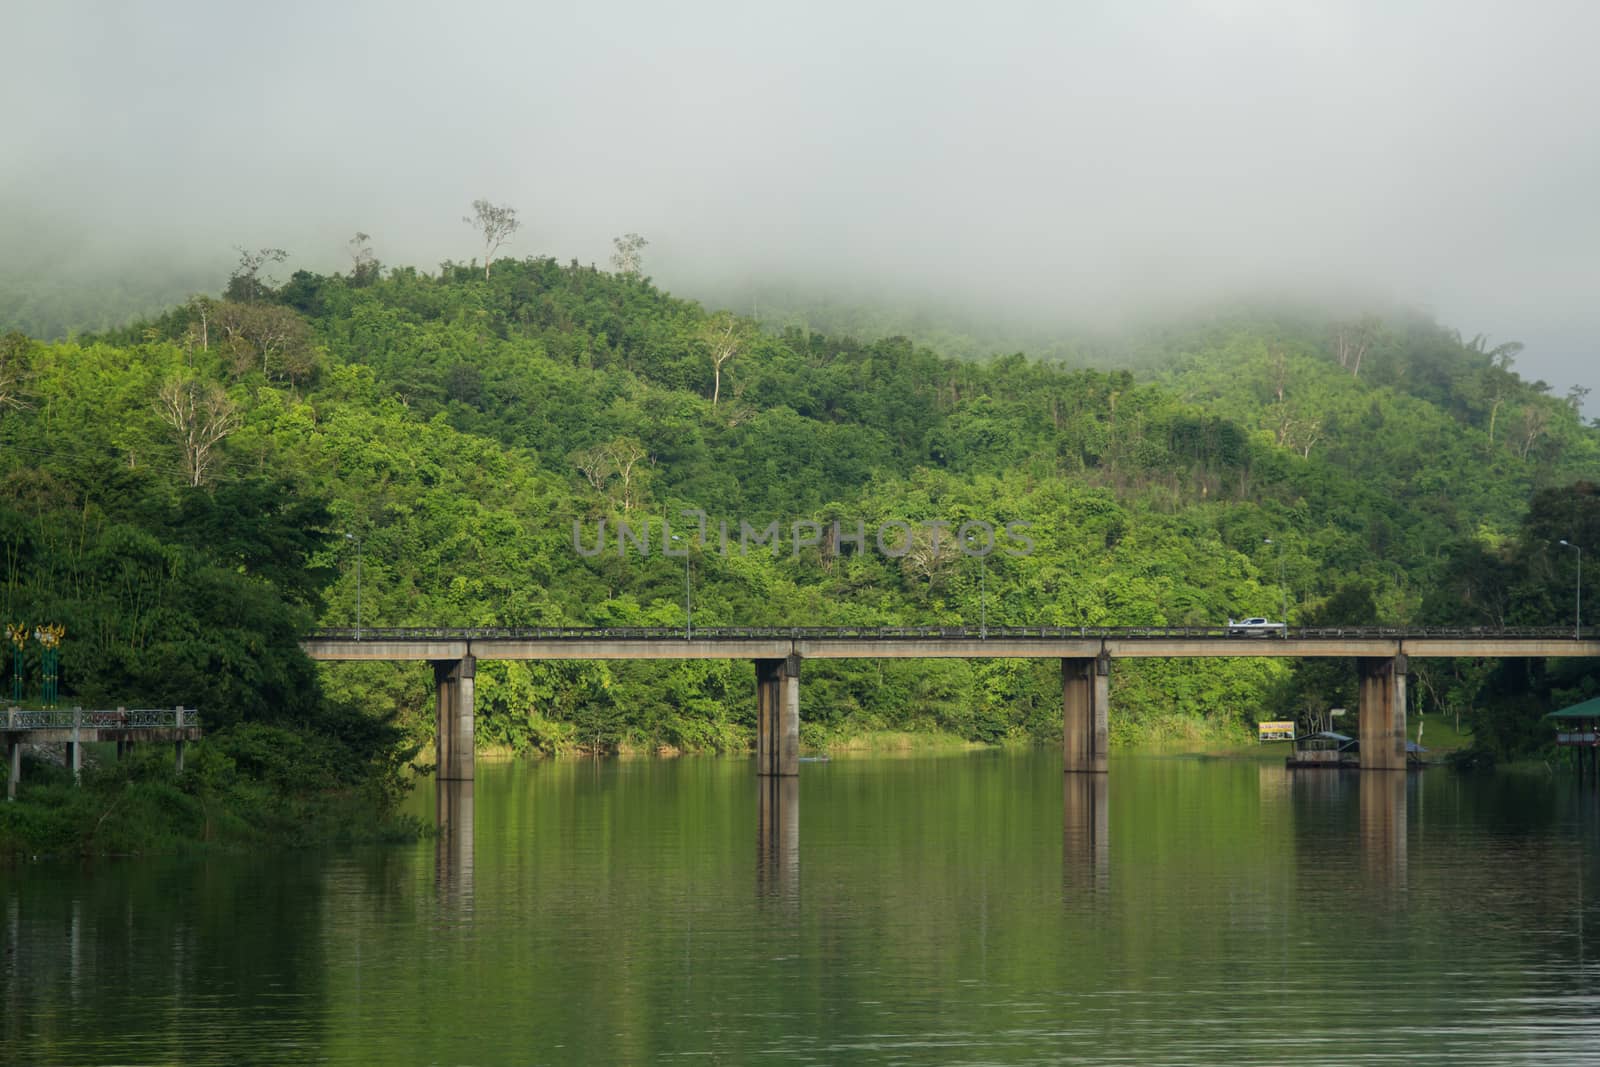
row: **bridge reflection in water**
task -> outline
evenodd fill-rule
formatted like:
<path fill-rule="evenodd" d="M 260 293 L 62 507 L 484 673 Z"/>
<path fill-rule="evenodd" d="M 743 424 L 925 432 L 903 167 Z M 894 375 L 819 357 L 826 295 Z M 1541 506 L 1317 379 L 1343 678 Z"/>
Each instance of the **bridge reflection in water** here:
<path fill-rule="evenodd" d="M 793 905 L 799 904 L 800 862 L 799 777 L 758 777 L 757 827 L 756 892 L 759 897 Z M 460 918 L 470 918 L 474 891 L 474 781 L 443 779 L 435 782 L 435 885 L 440 903 L 451 907 Z"/>
<path fill-rule="evenodd" d="M 1407 882 L 1408 780 L 1411 776 L 1405 772 L 1366 773 L 1352 772 L 1334 772 L 1357 775 L 1360 780 L 1360 841 L 1363 864 L 1368 884 L 1377 889 L 1404 889 Z"/>
<path fill-rule="evenodd" d="M 1106 774 L 1086 773 L 1063 774 L 1063 843 L 1062 848 L 1063 890 L 1069 897 L 1108 892 L 1110 885 L 1109 779 Z"/>
<path fill-rule="evenodd" d="M 758 813 L 756 882 L 758 896 L 792 906 L 798 905 L 800 877 L 799 778 L 794 776 L 757 777 Z"/>
<path fill-rule="evenodd" d="M 435 880 L 440 902 L 454 906 L 462 918 L 469 917 L 472 909 L 474 884 L 474 783 L 470 780 L 445 780 L 436 781 L 436 803 Z"/>
<path fill-rule="evenodd" d="M 1264 804 L 1317 811 L 1358 793 L 1359 827 L 1355 842 L 1365 883 L 1374 890 L 1405 889 L 1407 882 L 1408 792 L 1410 775 L 1404 772 L 1288 771 L 1281 766 L 1262 766 L 1259 785 Z M 1062 813 L 1062 889 L 1068 900 L 1107 894 L 1111 890 L 1110 775 L 1094 773 L 1063 774 Z M 800 778 L 793 776 L 761 776 L 757 778 L 755 890 L 759 898 L 796 908 L 800 893 Z M 436 782 L 435 882 L 441 903 L 449 904 L 460 918 L 471 918 L 474 888 L 474 782 L 448 779 Z M 1338 847 L 1324 838 L 1315 848 Z"/>

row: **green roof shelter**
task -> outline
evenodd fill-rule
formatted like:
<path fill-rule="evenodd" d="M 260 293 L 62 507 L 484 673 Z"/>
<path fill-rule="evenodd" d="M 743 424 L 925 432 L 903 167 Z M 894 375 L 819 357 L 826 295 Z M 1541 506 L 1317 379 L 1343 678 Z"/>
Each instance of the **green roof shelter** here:
<path fill-rule="evenodd" d="M 1585 768 L 1585 751 L 1590 773 L 1600 773 L 1600 696 L 1569 707 L 1548 713 L 1545 718 L 1555 721 L 1557 728 L 1556 742 L 1558 746 L 1575 748 L 1576 762 L 1581 778 Z"/>

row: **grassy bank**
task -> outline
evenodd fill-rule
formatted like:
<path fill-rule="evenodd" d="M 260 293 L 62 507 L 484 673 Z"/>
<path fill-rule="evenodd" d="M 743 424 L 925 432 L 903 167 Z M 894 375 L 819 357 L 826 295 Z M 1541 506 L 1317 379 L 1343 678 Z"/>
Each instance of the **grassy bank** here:
<path fill-rule="evenodd" d="M 986 743 L 968 740 L 947 732 L 917 732 L 886 730 L 878 730 L 827 739 L 816 746 L 817 753 L 830 755 L 880 755 L 922 753 L 947 753 L 979 750 L 997 747 Z"/>

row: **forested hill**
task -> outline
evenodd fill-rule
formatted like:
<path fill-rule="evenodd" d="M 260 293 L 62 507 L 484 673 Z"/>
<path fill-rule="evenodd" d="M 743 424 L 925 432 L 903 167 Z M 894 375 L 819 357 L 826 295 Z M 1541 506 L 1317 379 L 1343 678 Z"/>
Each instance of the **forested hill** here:
<path fill-rule="evenodd" d="M 943 623 L 1200 624 L 1288 609 L 1291 622 L 1564 622 L 1574 562 L 1548 546 L 1552 522 L 1577 544 L 1600 544 L 1600 434 L 1581 422 L 1577 404 L 1515 374 L 1512 347 L 1487 350 L 1421 318 L 1237 317 L 1163 335 L 1159 374 L 1069 369 L 1021 355 L 961 362 L 897 338 L 858 341 L 789 329 L 778 335 L 661 292 L 643 278 L 538 259 L 424 273 L 367 266 L 347 277 L 297 273 L 282 287 L 241 272 L 221 299 L 197 298 L 153 321 L 74 345 L 7 337 L 0 359 L 0 534 L 5 546 L 4 618 L 58 617 L 68 628 L 62 687 L 85 699 L 213 700 L 239 716 L 276 715 L 274 685 L 305 670 L 287 637 L 301 624 L 354 624 L 359 590 L 365 625 L 683 624 L 683 561 L 577 552 L 573 530 L 655 521 L 704 510 L 713 534 L 690 560 L 696 624 Z M 512 747 L 736 749 L 747 742 L 753 711 L 748 664 L 484 664 L 479 668 L 480 736 Z M 815 743 L 876 730 L 931 730 L 986 741 L 1059 733 L 1059 679 L 1040 663 L 813 664 L 806 669 L 806 738 Z M 1342 700 L 1345 680 L 1255 661 L 1119 665 L 1113 700 L 1119 737 L 1226 734 L 1255 717 L 1295 714 Z M 715 526 L 837 520 L 872 530 L 887 520 L 1029 522 L 1034 553 L 973 559 L 919 537 L 904 559 L 824 545 L 775 555 L 718 551 Z M 1419 686 L 1428 710 L 1465 708 L 1502 750 L 1528 743 L 1529 704 L 1508 717 L 1495 709 L 1596 687 L 1582 671 L 1512 679 L 1467 664 L 1438 666 Z M 330 699 L 379 711 L 392 708 L 425 733 L 428 678 L 409 668 L 372 665 L 325 670 Z"/>

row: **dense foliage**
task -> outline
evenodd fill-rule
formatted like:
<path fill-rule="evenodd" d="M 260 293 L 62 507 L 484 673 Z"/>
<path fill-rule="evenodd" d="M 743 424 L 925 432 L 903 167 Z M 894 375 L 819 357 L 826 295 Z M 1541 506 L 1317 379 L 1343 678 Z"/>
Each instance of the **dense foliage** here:
<path fill-rule="evenodd" d="M 317 622 L 376 625 L 685 624 L 686 565 L 696 624 L 1216 624 L 1231 616 L 1288 614 L 1291 622 L 1561 622 L 1574 562 L 1547 545 L 1553 535 L 1597 543 L 1592 489 L 1576 483 L 1600 469 L 1600 438 L 1577 408 L 1512 370 L 1513 345 L 1490 350 L 1418 317 L 1333 321 L 1296 313 L 1240 313 L 1130 341 L 1153 374 L 1076 369 L 1019 355 L 956 361 L 897 337 L 864 341 L 789 327 L 777 333 L 664 293 L 640 276 L 533 259 L 425 273 L 366 264 L 348 276 L 299 273 L 275 287 L 242 264 L 223 299 L 196 298 L 152 321 L 75 343 L 40 343 L 12 333 L 0 351 L 0 619 L 65 623 L 62 690 L 83 703 L 201 704 L 213 723 L 320 729 L 376 760 L 394 741 L 356 724 L 392 712 L 418 742 L 430 734 L 431 678 L 413 665 L 309 665 L 292 639 Z M 484 663 L 477 682 L 480 739 L 514 750 L 742 749 L 753 727 L 753 675 L 747 663 Z M 936 732 L 982 743 L 1059 734 L 1059 681 L 1053 663 L 882 661 L 808 665 L 803 734 L 812 745 L 886 731 Z M 1118 663 L 1112 697 L 1119 740 L 1236 735 L 1255 718 L 1313 712 L 1341 698 L 1342 677 L 1252 660 Z M 824 541 L 795 553 L 719 551 L 718 523 L 840 523 L 1027 521 L 1034 553 L 974 559 L 920 537 L 904 559 Z M 1527 718 L 1552 700 L 1597 688 L 1593 671 L 1553 663 L 1530 678 L 1473 664 L 1419 665 L 1420 710 L 1460 713 L 1505 752 L 1539 741 Z M 706 512 L 709 536 L 685 562 L 660 554 L 661 520 L 691 531 L 685 508 Z M 656 550 L 619 556 L 614 531 L 649 522 Z M 589 545 L 604 520 L 611 550 L 592 558 L 574 549 L 575 522 Z"/>

